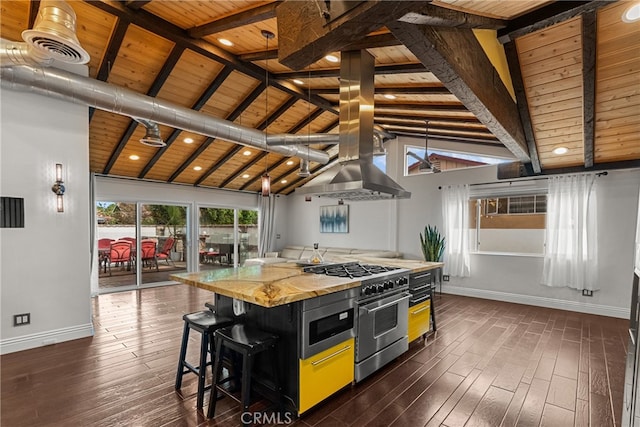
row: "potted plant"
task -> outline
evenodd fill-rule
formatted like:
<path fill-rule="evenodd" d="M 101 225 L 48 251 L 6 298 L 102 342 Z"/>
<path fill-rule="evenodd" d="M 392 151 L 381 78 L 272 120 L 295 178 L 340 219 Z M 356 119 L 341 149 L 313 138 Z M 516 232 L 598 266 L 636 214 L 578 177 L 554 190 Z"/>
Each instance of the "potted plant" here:
<path fill-rule="evenodd" d="M 445 238 L 438 233 L 437 227 L 428 225 L 424 228 L 424 237 L 421 232 L 420 235 L 421 247 L 425 261 L 436 262 L 441 261 L 445 246 Z"/>

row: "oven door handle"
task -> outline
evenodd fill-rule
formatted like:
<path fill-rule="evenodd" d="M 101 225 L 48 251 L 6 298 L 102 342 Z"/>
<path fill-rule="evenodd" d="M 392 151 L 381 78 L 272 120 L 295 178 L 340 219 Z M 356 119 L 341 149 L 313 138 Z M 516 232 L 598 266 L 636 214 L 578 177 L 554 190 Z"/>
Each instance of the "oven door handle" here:
<path fill-rule="evenodd" d="M 426 295 L 426 296 L 419 298 L 415 299 L 411 299 L 410 302 L 412 304 L 417 304 L 427 300 L 428 299 L 432 298 L 431 297 L 430 295 Z"/>
<path fill-rule="evenodd" d="M 331 354 L 316 361 L 311 362 L 311 366 L 316 366 L 342 353 L 351 349 L 351 345 L 348 345 L 343 348 Z"/>
<path fill-rule="evenodd" d="M 424 289 L 431 288 L 431 283 L 426 283 L 428 284 L 424 285 L 414 288 L 409 289 L 412 291 L 419 291 Z"/>
<path fill-rule="evenodd" d="M 373 313 L 380 310 L 399 303 L 401 301 L 407 299 L 409 299 L 411 295 L 407 293 L 402 293 L 400 298 L 394 299 L 393 301 L 389 302 L 377 307 L 371 308 L 371 309 L 365 306 L 361 307 L 361 308 L 369 313 Z"/>

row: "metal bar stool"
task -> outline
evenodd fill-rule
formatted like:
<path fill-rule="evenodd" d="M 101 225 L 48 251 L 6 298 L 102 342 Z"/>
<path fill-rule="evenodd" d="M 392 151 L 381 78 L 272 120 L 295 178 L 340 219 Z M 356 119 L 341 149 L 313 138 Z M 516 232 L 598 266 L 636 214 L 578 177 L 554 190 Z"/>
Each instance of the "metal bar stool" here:
<path fill-rule="evenodd" d="M 195 373 L 198 377 L 197 404 L 197 408 L 203 408 L 204 392 L 211 387 L 205 385 L 206 371 L 206 367 L 213 364 L 214 354 L 214 347 L 213 334 L 218 329 L 233 324 L 233 320 L 230 318 L 219 316 L 211 310 L 202 311 L 183 315 L 184 327 L 176 378 L 175 389 L 180 390 L 182 383 L 183 375 L 190 372 Z M 198 366 L 195 366 L 186 360 L 186 356 L 189 337 L 189 333 L 191 329 L 201 333 L 200 358 Z M 207 362 L 207 352 L 211 352 L 211 361 Z"/>
<path fill-rule="evenodd" d="M 215 331 L 215 361 L 213 370 L 214 375 L 207 416 L 209 418 L 213 418 L 215 414 L 215 409 L 219 391 L 241 404 L 243 413 L 247 411 L 250 405 L 251 377 L 252 369 L 255 356 L 266 350 L 274 351 L 278 339 L 277 335 L 241 324 L 237 324 L 232 326 L 221 328 Z M 220 386 L 226 382 L 238 379 L 235 375 L 222 379 L 222 364 L 225 353 L 229 348 L 242 356 L 241 393 L 240 400 L 229 391 Z M 282 407 L 282 395 L 276 353 L 271 354 L 273 380 L 277 403 L 280 410 Z M 247 425 L 242 419 L 243 425 Z"/>

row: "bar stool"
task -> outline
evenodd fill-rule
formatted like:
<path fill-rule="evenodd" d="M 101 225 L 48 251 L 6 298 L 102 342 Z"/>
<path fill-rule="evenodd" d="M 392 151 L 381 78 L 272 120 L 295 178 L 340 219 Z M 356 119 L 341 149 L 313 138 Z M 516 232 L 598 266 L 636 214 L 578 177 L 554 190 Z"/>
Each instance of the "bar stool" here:
<path fill-rule="evenodd" d="M 219 391 L 241 404 L 243 413 L 247 411 L 250 405 L 251 375 L 255 356 L 264 351 L 271 349 L 273 353 L 271 357 L 274 386 L 279 407 L 282 408 L 282 401 L 281 388 L 276 355 L 274 351 L 278 339 L 277 335 L 241 324 L 237 324 L 232 326 L 221 328 L 215 331 L 215 361 L 213 370 L 214 374 L 207 418 L 213 418 L 215 414 L 215 409 Z M 220 386 L 226 382 L 238 379 L 232 375 L 222 380 L 222 362 L 227 349 L 233 350 L 242 357 L 241 392 L 241 399 L 237 398 L 230 392 Z"/>
<path fill-rule="evenodd" d="M 175 387 L 178 391 L 181 387 L 184 374 L 191 372 L 198 376 L 197 404 L 197 408 L 203 408 L 204 391 L 211 386 L 205 386 L 206 367 L 213 364 L 214 352 L 214 347 L 213 334 L 218 329 L 233 324 L 233 319 L 216 315 L 211 309 L 183 315 L 184 327 L 176 378 Z M 189 333 L 191 329 L 201 333 L 200 358 L 198 366 L 195 366 L 186 360 L 186 355 L 189 338 Z M 207 352 L 211 352 L 211 361 L 207 362 Z"/>

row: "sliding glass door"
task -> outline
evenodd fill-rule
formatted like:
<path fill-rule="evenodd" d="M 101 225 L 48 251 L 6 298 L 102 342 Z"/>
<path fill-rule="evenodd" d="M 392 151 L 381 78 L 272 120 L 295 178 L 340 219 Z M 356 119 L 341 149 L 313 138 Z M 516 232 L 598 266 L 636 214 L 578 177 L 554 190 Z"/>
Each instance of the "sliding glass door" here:
<path fill-rule="evenodd" d="M 111 201 L 101 201 L 96 203 L 97 221 L 96 246 L 98 250 L 98 292 L 110 292 L 120 290 L 134 289 L 142 285 L 155 283 L 170 282 L 169 274 L 187 271 L 187 264 L 189 253 L 187 242 L 188 219 L 188 205 L 147 204 Z"/>
<path fill-rule="evenodd" d="M 241 266 L 245 259 L 257 256 L 258 228 L 257 218 L 258 214 L 256 210 L 242 210 L 229 208 L 199 207 L 199 228 L 198 232 L 199 246 L 199 270 L 205 270 Z"/>

